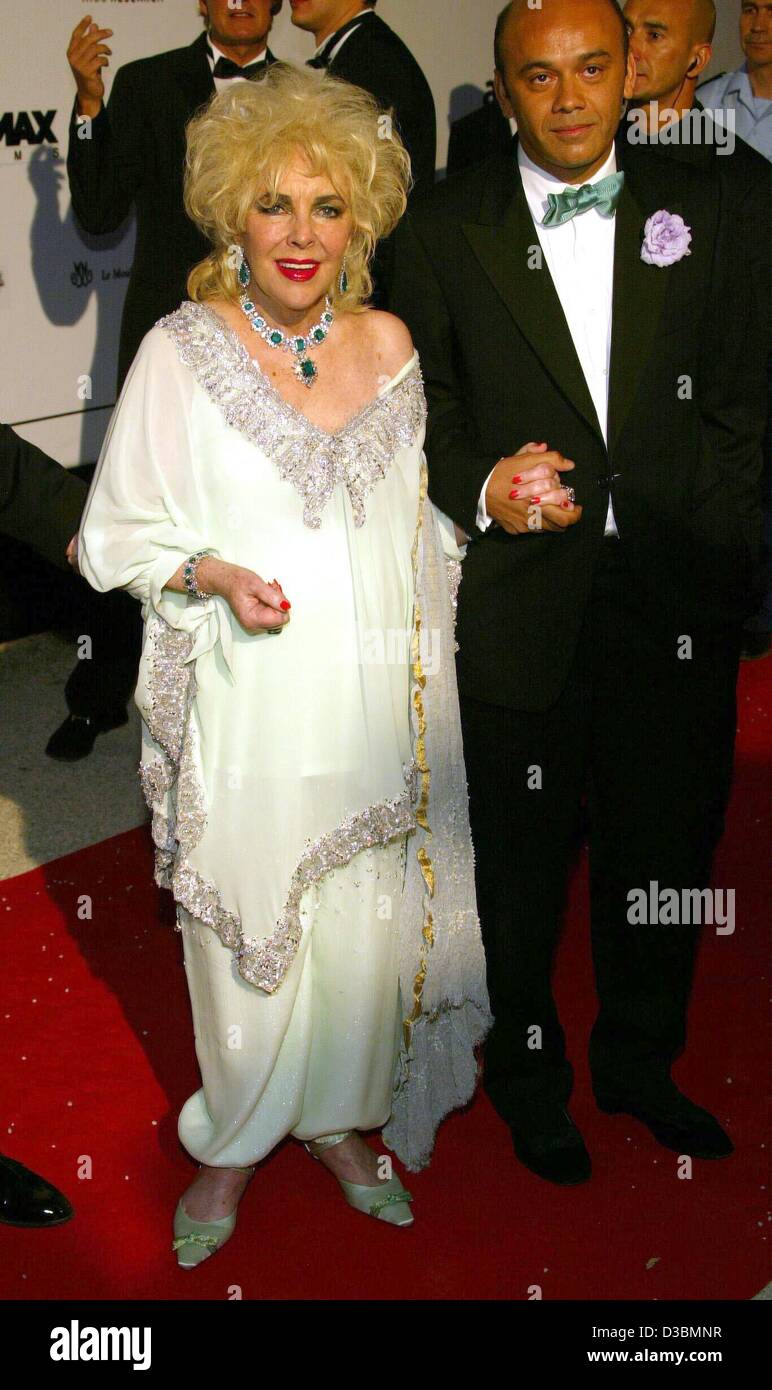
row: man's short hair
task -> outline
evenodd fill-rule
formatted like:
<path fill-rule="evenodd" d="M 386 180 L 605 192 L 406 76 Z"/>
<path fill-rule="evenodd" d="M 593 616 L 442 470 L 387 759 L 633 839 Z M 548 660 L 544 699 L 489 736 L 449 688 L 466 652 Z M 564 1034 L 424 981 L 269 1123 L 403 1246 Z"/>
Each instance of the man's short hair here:
<path fill-rule="evenodd" d="M 503 35 L 507 22 L 515 4 L 519 4 L 521 0 L 509 0 L 509 2 L 500 13 L 497 20 L 494 37 L 494 59 L 496 70 L 503 72 Z M 618 0 L 607 0 L 618 16 L 623 36 L 625 62 L 629 52 L 630 36 L 628 26 Z"/>

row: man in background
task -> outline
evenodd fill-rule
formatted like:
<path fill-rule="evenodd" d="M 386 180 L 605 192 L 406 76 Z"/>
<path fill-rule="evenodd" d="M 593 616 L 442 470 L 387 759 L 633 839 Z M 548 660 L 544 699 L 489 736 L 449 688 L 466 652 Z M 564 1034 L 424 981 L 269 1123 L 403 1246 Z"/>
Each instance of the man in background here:
<path fill-rule="evenodd" d="M 698 101 L 721 123 L 723 111 L 733 111 L 737 135 L 768 161 L 772 161 L 772 0 L 741 0 L 739 27 L 745 62 L 740 69 L 711 80 L 698 89 Z M 769 413 L 765 445 L 764 550 L 763 596 L 759 608 L 746 624 L 743 651 L 745 660 L 766 657 L 772 649 L 772 404 Z M 770 224 L 768 219 L 762 231 L 762 245 L 768 255 Z M 767 363 L 768 397 L 772 402 L 772 357 Z"/>
<path fill-rule="evenodd" d="M 772 160 L 772 0 L 740 0 L 740 40 L 746 60 L 739 70 L 716 77 L 699 89 L 699 98 L 704 108 L 713 111 L 719 121 L 723 111 L 734 110 L 737 133 L 768 160 Z"/>
<path fill-rule="evenodd" d="M 74 29 L 67 52 L 77 89 L 71 117 L 67 166 L 74 214 L 81 227 L 94 236 L 115 231 L 134 209 L 136 216 L 136 248 L 124 306 L 119 347 L 118 390 L 141 341 L 158 318 L 175 309 L 186 297 L 188 271 L 207 254 L 210 246 L 188 218 L 182 203 L 186 123 L 198 108 L 234 80 L 258 78 L 276 59 L 267 46 L 268 35 L 283 0 L 245 0 L 237 9 L 226 0 L 199 0 L 199 10 L 207 28 L 191 45 L 128 63 L 116 71 L 109 100 L 105 103 L 102 69 L 108 66 L 112 51 L 105 41 L 114 31 L 97 27 L 88 15 Z"/>
<path fill-rule="evenodd" d="M 414 182 L 413 198 L 431 189 L 435 180 L 436 148 L 436 113 L 431 89 L 418 63 L 403 41 L 375 12 L 375 0 L 290 0 L 293 25 L 313 34 L 318 48 L 308 65 L 326 69 L 334 76 L 359 86 L 371 93 L 384 109 L 394 108 L 399 133 L 410 155 Z M 393 253 L 393 241 L 387 237 L 376 249 L 373 266 L 373 305 L 387 308 Z"/>
<path fill-rule="evenodd" d="M 133 210 L 136 215 L 136 247 L 123 310 L 119 344 L 117 387 L 119 391 L 141 340 L 159 318 L 175 309 L 187 296 L 186 284 L 189 271 L 210 249 L 183 209 L 183 181 L 186 123 L 195 111 L 232 82 L 260 77 L 275 59 L 266 40 L 283 0 L 245 0 L 236 8 L 226 0 L 199 0 L 199 10 L 207 29 L 189 46 L 128 63 L 116 71 L 109 100 L 105 102 L 103 71 L 113 53 L 106 42 L 114 31 L 97 26 L 87 14 L 74 30 L 66 53 L 77 86 L 70 125 L 67 165 L 73 209 L 77 221 L 92 236 L 114 232 Z M 134 685 L 141 644 L 141 621 L 138 606 L 122 596 L 91 594 L 85 621 L 93 642 L 94 661 L 78 662 L 65 688 L 70 714 L 50 740 L 46 751 L 53 757 L 73 761 L 90 753 L 98 733 L 126 720 L 125 705 Z"/>
<path fill-rule="evenodd" d="M 5 423 L 0 428 L 0 534 L 32 546 L 44 559 L 60 568 L 67 569 L 68 563 L 77 570 L 75 539 L 87 490 L 85 483 L 17 434 Z M 17 1161 L 0 1153 L 0 1222 L 23 1227 L 46 1227 L 60 1224 L 72 1218 L 73 1210 L 67 1198 L 46 1180 Z"/>
<path fill-rule="evenodd" d="M 738 111 L 727 107 L 729 114 L 705 111 L 702 96 L 714 83 L 699 87 L 700 78 L 710 62 L 717 15 L 713 0 L 627 0 L 624 11 L 637 70 L 635 90 L 625 127 L 629 150 L 642 141 L 656 148 L 663 156 L 700 167 L 722 182 L 725 197 L 751 229 L 749 244 L 755 259 L 756 307 L 768 328 L 772 302 L 769 235 L 772 224 L 772 170 L 767 160 L 737 133 Z M 764 549 L 755 592 L 749 596 L 753 612 L 745 625 L 742 655 L 747 660 L 768 655 L 772 639 L 772 406 L 769 410 L 765 444 L 764 503 Z"/>

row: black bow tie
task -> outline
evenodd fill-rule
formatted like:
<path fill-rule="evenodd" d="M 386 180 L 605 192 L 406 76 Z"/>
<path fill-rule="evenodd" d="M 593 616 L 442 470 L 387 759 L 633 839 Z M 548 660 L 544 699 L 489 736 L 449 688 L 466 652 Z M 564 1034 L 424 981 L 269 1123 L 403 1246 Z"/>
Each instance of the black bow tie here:
<path fill-rule="evenodd" d="M 266 67 L 266 60 L 261 60 L 242 67 L 225 57 L 219 56 L 214 66 L 213 73 L 214 78 L 231 78 L 238 77 L 250 80 L 263 74 Z"/>
<path fill-rule="evenodd" d="M 366 17 L 366 14 L 359 14 L 342 26 L 331 37 L 320 53 L 306 62 L 307 66 L 320 69 L 329 67 L 330 52 L 344 35 L 361 24 Z"/>

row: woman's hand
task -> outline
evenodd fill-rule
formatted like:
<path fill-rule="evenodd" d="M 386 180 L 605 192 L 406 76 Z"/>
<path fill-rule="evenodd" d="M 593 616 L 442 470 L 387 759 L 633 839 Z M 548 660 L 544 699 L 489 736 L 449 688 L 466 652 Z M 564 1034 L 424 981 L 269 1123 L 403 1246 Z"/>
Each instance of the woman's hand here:
<path fill-rule="evenodd" d="M 198 585 L 206 591 L 217 593 L 224 597 L 240 625 L 247 633 L 256 633 L 285 625 L 290 619 L 290 606 L 277 579 L 268 583 L 254 572 L 248 569 L 205 557 L 199 564 L 197 572 Z"/>
<path fill-rule="evenodd" d="M 291 603 L 286 598 L 279 582 L 276 578 L 269 584 L 251 570 L 230 563 L 206 554 L 197 564 L 196 577 L 198 588 L 203 592 L 223 596 L 237 620 L 247 633 L 257 633 L 284 626 L 289 620 Z M 185 565 L 181 565 L 164 587 L 180 593 L 186 592 L 183 575 Z"/>
<path fill-rule="evenodd" d="M 580 520 L 583 509 L 568 497 L 561 475 L 574 469 L 576 464 L 556 451 L 549 450 L 545 443 L 530 442 L 524 445 L 516 454 L 500 460 L 489 480 L 486 492 L 486 507 L 489 515 L 511 534 L 525 533 L 531 529 L 528 524 L 529 507 L 538 506 L 541 510 L 542 530 L 561 531 Z M 539 462 L 524 466 L 520 460 L 525 456 L 539 456 Z"/>

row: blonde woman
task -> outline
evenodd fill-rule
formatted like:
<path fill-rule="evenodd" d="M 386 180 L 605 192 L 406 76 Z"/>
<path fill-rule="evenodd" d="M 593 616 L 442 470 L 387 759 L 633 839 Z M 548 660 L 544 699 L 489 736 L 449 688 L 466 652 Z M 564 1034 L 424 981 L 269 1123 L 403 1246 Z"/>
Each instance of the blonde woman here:
<path fill-rule="evenodd" d="M 330 76 L 278 64 L 262 80 L 219 95 L 189 126 L 186 187 L 188 213 L 211 241 L 213 251 L 189 275 L 190 299 L 145 336 L 114 413 L 85 511 L 79 546 L 80 569 L 98 590 L 124 586 L 142 602 L 146 633 L 136 699 L 143 717 L 142 783 L 152 812 L 158 880 L 176 896 L 202 1084 L 179 1114 L 180 1141 L 201 1167 L 176 1208 L 173 1245 L 185 1269 L 214 1254 L 234 1230 L 238 1202 L 256 1165 L 288 1134 L 300 1140 L 334 1174 L 351 1206 L 400 1227 L 411 1224 L 410 1194 L 361 1132 L 385 1127 L 384 1142 L 412 1169 L 427 1163 L 441 1116 L 470 1098 L 476 1080 L 475 1049 L 490 1023 L 477 915 L 453 659 L 452 570 L 463 556 L 451 524 L 430 508 L 423 450 L 426 411 L 419 361 L 404 323 L 367 307 L 372 251 L 405 211 L 410 159 L 396 136 L 387 139 L 371 96 Z"/>

